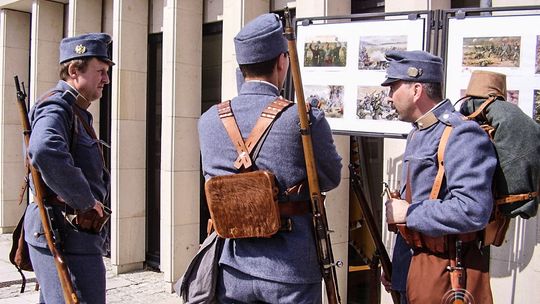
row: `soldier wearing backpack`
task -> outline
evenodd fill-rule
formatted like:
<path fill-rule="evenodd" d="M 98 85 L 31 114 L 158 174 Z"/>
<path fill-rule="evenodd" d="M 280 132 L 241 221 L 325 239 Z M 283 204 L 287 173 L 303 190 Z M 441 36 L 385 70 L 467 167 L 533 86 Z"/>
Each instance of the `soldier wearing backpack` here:
<path fill-rule="evenodd" d="M 386 54 L 389 63 L 386 80 L 381 85 L 390 87 L 390 98 L 397 110 L 400 120 L 412 123 L 414 128 L 408 136 L 403 165 L 401 199 L 389 199 L 386 203 L 387 223 L 396 224 L 399 230 L 393 254 L 393 272 L 391 288 L 400 292 L 402 296 L 402 303 L 442 303 L 447 299 L 457 297 L 473 299 L 477 303 L 492 303 L 488 269 L 490 258 L 479 250 L 480 232 L 489 221 L 493 203 L 491 183 L 497 162 L 494 148 L 487 135 L 475 122 L 469 121 L 455 109 L 450 101 L 442 98 L 441 84 L 443 80 L 443 70 L 442 59 L 422 51 L 391 51 Z"/>
<path fill-rule="evenodd" d="M 315 244 L 309 202 L 308 186 L 300 187 L 298 191 L 290 191 L 307 179 L 300 129 L 297 104 L 291 105 L 279 113 L 268 128 L 266 136 L 249 147 L 255 146 L 251 153 L 237 151 L 243 139 L 249 142 L 265 109 L 271 108 L 274 101 L 285 101 L 279 97 L 289 65 L 287 42 L 283 35 L 283 28 L 279 17 L 274 14 L 263 14 L 246 24 L 234 39 L 236 58 L 245 79 L 236 98 L 212 107 L 200 117 L 198 127 L 204 177 L 208 182 L 217 178 L 239 173 L 247 168 L 271 172 L 275 177 L 280 216 L 292 220 L 291 229 L 281 230 L 268 237 L 226 237 L 219 261 L 216 296 L 219 303 L 321 303 L 322 298 L 321 277 Z M 338 186 L 340 181 L 341 159 L 336 150 L 329 125 L 322 111 L 313 107 L 309 113 L 311 134 L 321 191 L 328 191 Z M 233 212 L 234 204 L 227 204 L 223 217 L 213 216 L 215 225 Z M 227 132 L 237 127 L 239 131 L 238 140 L 232 141 Z M 237 158 L 252 165 L 234 166 Z M 233 217 L 234 222 L 248 222 L 248 219 Z M 230 124 L 223 120 L 232 116 L 236 118 Z M 237 197 L 245 197 L 246 193 L 239 193 Z"/>

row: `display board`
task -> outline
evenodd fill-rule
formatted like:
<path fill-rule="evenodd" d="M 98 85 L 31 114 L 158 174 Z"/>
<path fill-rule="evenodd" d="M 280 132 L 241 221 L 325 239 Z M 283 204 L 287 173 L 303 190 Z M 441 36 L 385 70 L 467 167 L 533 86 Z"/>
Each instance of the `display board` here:
<path fill-rule="evenodd" d="M 540 123 L 540 15 L 519 15 L 517 16 L 468 16 L 464 18 L 449 18 L 447 30 L 446 65 L 446 96 L 455 102 L 465 93 L 472 71 L 477 70 L 487 70 L 507 74 L 507 101 L 516 104 L 527 114 Z"/>
<path fill-rule="evenodd" d="M 395 108 L 387 99 L 390 88 L 379 86 L 385 80 L 387 62 L 383 53 L 388 50 L 425 50 L 426 18 L 408 18 L 403 15 L 401 19 L 336 23 L 310 22 L 297 24 L 297 47 L 306 103 L 317 104 L 323 109 L 333 132 L 355 135 L 394 137 L 401 137 L 411 131 L 411 124 L 399 121 Z"/>

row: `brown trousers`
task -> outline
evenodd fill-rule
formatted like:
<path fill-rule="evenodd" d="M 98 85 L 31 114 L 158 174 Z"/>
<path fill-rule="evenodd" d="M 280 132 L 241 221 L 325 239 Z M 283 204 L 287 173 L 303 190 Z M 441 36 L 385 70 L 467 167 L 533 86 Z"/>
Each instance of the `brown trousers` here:
<path fill-rule="evenodd" d="M 451 293 L 450 272 L 446 269 L 450 264 L 448 255 L 435 255 L 431 253 L 423 251 L 416 251 L 413 256 L 411 263 L 407 281 L 407 296 L 409 304 L 429 304 L 464 303 L 487 304 L 493 303 L 490 285 L 489 270 L 489 256 L 486 254 L 482 254 L 481 250 L 474 244 L 468 244 L 464 246 L 462 261 L 466 271 L 466 288 L 467 294 L 461 292 Z"/>

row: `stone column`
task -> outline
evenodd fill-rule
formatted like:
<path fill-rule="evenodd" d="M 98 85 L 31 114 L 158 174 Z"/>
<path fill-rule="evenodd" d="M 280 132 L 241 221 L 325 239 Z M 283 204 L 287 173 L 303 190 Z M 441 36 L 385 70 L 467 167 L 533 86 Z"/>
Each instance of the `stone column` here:
<path fill-rule="evenodd" d="M 223 26 L 222 65 L 222 100 L 227 100 L 237 96 L 236 75 L 236 69 L 238 65 L 236 61 L 236 57 L 233 39 L 244 25 L 261 14 L 268 12 L 270 7 L 270 0 L 223 0 Z"/>
<path fill-rule="evenodd" d="M 111 203 L 113 212 L 111 222 L 111 262 L 116 273 L 122 273 L 137 269 L 142 269 L 145 258 L 145 249 L 146 195 L 145 191 L 146 157 L 146 92 L 147 60 L 148 0 L 120 0 L 114 1 L 113 12 L 113 57 L 117 65 L 113 66 L 112 81 L 112 105 L 111 164 L 112 186 Z"/>
<path fill-rule="evenodd" d="M 69 5 L 68 26 L 68 35 L 69 37 L 83 34 L 102 31 L 102 0 L 72 0 Z M 100 109 L 100 105 L 99 101 L 93 101 L 91 106 L 89 109 L 93 116 L 93 126 L 97 134 L 99 134 L 100 116 L 99 117 Z"/>
<path fill-rule="evenodd" d="M 342 162 L 343 168 L 341 173 L 342 177 L 340 184 L 337 188 L 329 192 L 326 201 L 326 207 L 329 229 L 336 231 L 331 234 L 331 238 L 335 261 L 340 260 L 344 263 L 343 267 L 337 269 L 337 276 L 340 296 L 343 303 L 347 303 L 347 287 L 348 265 L 348 236 L 349 229 L 348 225 L 349 211 L 349 180 L 348 167 L 350 156 L 350 140 L 349 136 L 342 136 L 334 135 L 334 140 L 339 153 L 343 158 Z M 300 18 L 305 17 L 347 15 L 351 13 L 351 0 L 296 0 L 296 17 Z M 325 294 L 323 298 L 325 302 L 327 298 Z"/>
<path fill-rule="evenodd" d="M 29 69 L 30 31 L 30 14 L 23 12 L 1 9 L 0 14 L 0 144 L 0 233 L 12 232 L 26 207 L 25 203 L 18 205 L 19 193 L 20 186 L 26 173 L 23 160 L 23 151 L 22 128 L 19 113 L 16 102 L 14 75 L 18 75 L 19 81 L 23 82 L 28 90 Z"/>
<path fill-rule="evenodd" d="M 161 179 L 161 228 L 160 265 L 166 281 L 172 284 L 179 278 L 199 248 L 200 173 L 200 157 L 198 141 L 197 122 L 201 114 L 202 42 L 202 29 L 203 7 L 202 1 L 167 0 L 163 16 L 163 43 L 162 114 Z"/>
<path fill-rule="evenodd" d="M 43 0 L 34 0 L 32 7 L 31 40 L 30 86 L 29 95 L 32 102 L 48 90 L 55 86 L 58 80 L 59 45 L 63 35 L 64 5 L 58 2 Z"/>

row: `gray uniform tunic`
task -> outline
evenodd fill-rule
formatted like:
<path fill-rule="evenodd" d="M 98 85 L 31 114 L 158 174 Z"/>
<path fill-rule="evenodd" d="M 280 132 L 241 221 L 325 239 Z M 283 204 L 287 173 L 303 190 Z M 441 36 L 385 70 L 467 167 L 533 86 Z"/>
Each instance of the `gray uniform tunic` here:
<path fill-rule="evenodd" d="M 83 211 L 94 207 L 96 201 L 105 202 L 109 194 L 110 182 L 109 174 L 104 168 L 97 141 L 89 136 L 81 123 L 77 123 L 78 130 L 74 139 L 72 125 L 74 117 L 72 106 L 78 93 L 64 81 L 59 81 L 54 89 L 55 93 L 36 105 L 29 114 L 32 130 L 28 151 L 29 158 L 33 166 L 39 170 L 50 194 L 54 193 L 63 198 L 68 205 L 74 209 Z M 58 221 L 63 232 L 64 248 L 65 253 L 84 254 L 105 254 L 106 228 L 101 235 L 97 235 L 76 231 L 62 221 Z M 27 209 L 25 219 L 26 239 L 29 244 L 37 247 L 46 248 L 46 240 L 42 234 L 36 238 L 33 233 L 43 231 L 37 204 L 31 203 Z M 80 109 L 89 124 L 92 125 L 92 115 L 85 109 Z M 55 208 L 59 215 L 62 208 Z"/>
<path fill-rule="evenodd" d="M 408 136 L 404 159 L 402 182 L 405 184 L 409 175 L 412 193 L 412 201 L 407 213 L 407 227 L 411 229 L 433 237 L 477 231 L 483 229 L 489 220 L 493 205 L 492 186 L 492 180 L 497 162 L 494 148 L 487 135 L 476 122 L 464 120 L 463 116 L 456 111 L 449 100 L 445 100 L 431 111 L 439 121 L 427 128 L 421 129 L 416 124 Z M 392 285 L 395 290 L 405 291 L 409 265 L 413 252 L 398 234 L 393 256 L 393 266 Z M 447 125 L 453 126 L 444 154 L 445 176 L 438 199 L 430 200 L 429 197 L 438 168 L 437 161 L 437 151 L 442 133 Z M 400 197 L 405 198 L 405 190 L 403 186 Z"/>
<path fill-rule="evenodd" d="M 284 283 L 320 283 L 321 277 L 313 238 L 311 214 L 293 217 L 293 232 L 280 232 L 270 238 L 226 240 L 220 262 L 251 276 Z M 276 176 L 280 191 L 280 201 L 284 200 L 283 194 L 284 190 L 307 179 L 299 125 L 298 108 L 294 105 L 284 111 L 273 125 L 255 161 L 257 169 L 272 171 Z M 238 173 L 232 165 L 238 155 L 218 115 L 215 105 L 201 116 L 199 123 L 199 132 L 203 171 L 206 180 L 214 176 Z M 310 114 L 312 137 L 321 191 L 328 191 L 336 187 L 340 183 L 341 158 L 336 151 L 329 126 L 322 111 L 313 108 Z M 272 101 L 276 99 L 279 93 L 277 88 L 267 83 L 255 82 L 245 82 L 242 87 L 240 93 L 231 103 L 232 109 L 243 137 L 248 136 L 264 108 Z M 289 197 L 293 201 L 309 199 L 308 191 L 304 191 L 295 197 Z"/>

